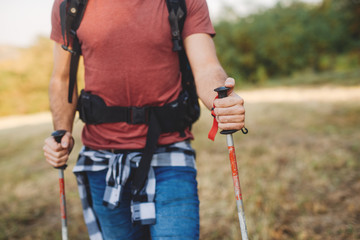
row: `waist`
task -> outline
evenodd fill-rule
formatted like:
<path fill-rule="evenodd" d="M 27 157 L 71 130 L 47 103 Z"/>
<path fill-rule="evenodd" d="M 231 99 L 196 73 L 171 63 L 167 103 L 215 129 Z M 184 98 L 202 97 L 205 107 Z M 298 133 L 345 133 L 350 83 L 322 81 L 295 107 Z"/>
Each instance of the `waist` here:
<path fill-rule="evenodd" d="M 133 152 L 141 152 L 144 150 L 142 149 L 95 149 L 85 146 L 84 147 L 84 151 L 103 151 L 110 152 L 114 154 L 125 154 Z"/>
<path fill-rule="evenodd" d="M 120 152 L 123 151 L 135 151 L 144 149 L 146 144 L 146 136 L 148 127 L 144 125 L 129 125 L 125 123 L 113 123 L 111 124 L 89 125 L 85 125 L 82 132 L 82 141 L 83 145 L 96 150 L 105 149 L 115 150 Z M 186 140 L 190 140 L 194 137 L 188 128 L 185 132 L 185 136 L 180 136 L 180 133 L 176 132 L 168 133 L 161 134 L 156 145 L 161 146 L 167 145 Z"/>

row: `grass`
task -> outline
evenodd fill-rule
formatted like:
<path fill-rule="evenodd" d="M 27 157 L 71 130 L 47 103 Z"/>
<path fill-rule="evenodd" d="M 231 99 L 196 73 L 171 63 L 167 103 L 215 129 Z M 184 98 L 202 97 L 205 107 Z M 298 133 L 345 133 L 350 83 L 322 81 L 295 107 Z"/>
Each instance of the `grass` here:
<path fill-rule="evenodd" d="M 234 135 L 248 230 L 251 239 L 360 239 L 360 130 L 358 126 L 360 119 L 360 103 L 353 102 L 331 103 L 302 102 L 298 103 L 246 103 L 248 136 L 238 133 Z M 0 130 L 0 239 L 60 239 L 60 226 L 57 173 L 44 162 L 41 149 L 44 140 L 52 129 L 51 123 L 28 127 Z M 205 109 L 199 122 L 195 124 L 194 131 L 196 138 L 193 145 L 197 151 L 198 179 L 199 185 L 201 226 L 201 239 L 207 240 L 224 239 L 240 239 L 240 233 L 225 138 L 218 134 L 214 143 L 206 138 L 212 120 Z M 88 239 L 86 228 L 83 222 L 80 202 L 74 177 L 70 170 L 76 161 L 76 154 L 79 150 L 81 123 L 77 121 L 75 129 L 77 144 L 66 172 L 66 184 L 69 218 L 69 231 L 70 239 Z"/>
<path fill-rule="evenodd" d="M 360 142 L 358 124 L 360 120 L 359 104 L 314 106 L 310 104 L 251 104 L 247 106 L 247 120 L 250 133 L 246 136 L 236 134 L 238 157 L 245 209 L 251 239 L 356 239 L 360 237 L 359 227 L 360 199 L 357 193 L 360 189 L 359 165 L 360 153 Z M 194 146 L 201 149 L 198 154 L 200 191 L 202 199 L 202 239 L 239 239 L 235 202 L 233 198 L 231 178 L 227 164 L 225 147 L 220 151 L 221 147 L 225 145 L 224 139 L 218 136 L 215 148 L 205 142 L 200 143 L 195 141 Z"/>
<path fill-rule="evenodd" d="M 19 114 L 32 113 L 47 110 L 48 108 L 48 101 L 47 90 L 52 68 L 52 43 L 48 40 L 40 37 L 38 43 L 33 47 L 26 49 L 18 49 L 19 52 L 16 57 L 10 59 L 6 59 L 0 62 L 0 102 L 2 103 L 0 106 L 0 116 L 15 114 Z"/>
<path fill-rule="evenodd" d="M 326 85 L 345 86 L 349 86 L 358 85 L 360 82 L 360 70 L 355 68 L 356 69 L 351 69 L 337 70 L 327 71 L 320 73 L 315 73 L 312 71 L 304 71 L 296 73 L 289 77 L 284 77 L 270 80 L 266 82 L 263 86 L 320 86 Z"/>

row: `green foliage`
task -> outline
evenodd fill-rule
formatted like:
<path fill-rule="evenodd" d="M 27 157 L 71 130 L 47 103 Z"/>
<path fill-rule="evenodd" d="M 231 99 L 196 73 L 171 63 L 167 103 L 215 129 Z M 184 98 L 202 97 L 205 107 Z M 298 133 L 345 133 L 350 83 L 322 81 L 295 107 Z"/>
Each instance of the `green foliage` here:
<path fill-rule="evenodd" d="M 358 17 L 359 3 L 348 1 L 342 3 L 338 1 L 324 0 L 322 4 L 315 6 L 299 2 L 294 2 L 289 5 L 279 3 L 274 7 L 265 11 L 232 21 L 221 21 L 215 25 L 217 33 L 215 40 L 219 58 L 229 75 L 254 83 L 265 82 L 269 77 L 288 76 L 299 71 L 310 68 L 317 72 L 336 69 L 337 58 L 347 56 L 351 59 L 358 46 L 359 24 Z M 358 53 L 354 65 L 358 65 L 360 57 Z"/>

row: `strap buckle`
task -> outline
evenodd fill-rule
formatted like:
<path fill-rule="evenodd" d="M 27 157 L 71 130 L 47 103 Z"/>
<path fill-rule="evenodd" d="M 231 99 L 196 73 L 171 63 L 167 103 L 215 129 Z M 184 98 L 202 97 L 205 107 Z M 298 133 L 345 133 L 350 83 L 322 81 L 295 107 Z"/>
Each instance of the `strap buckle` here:
<path fill-rule="evenodd" d="M 144 124 L 148 123 L 149 119 L 149 108 L 147 107 L 130 107 L 129 110 L 128 118 L 127 122 L 130 124 Z"/>
<path fill-rule="evenodd" d="M 64 50 L 69 52 L 73 55 L 74 55 L 77 53 L 71 49 L 67 46 L 63 44 L 63 45 L 60 46 L 64 49 Z"/>

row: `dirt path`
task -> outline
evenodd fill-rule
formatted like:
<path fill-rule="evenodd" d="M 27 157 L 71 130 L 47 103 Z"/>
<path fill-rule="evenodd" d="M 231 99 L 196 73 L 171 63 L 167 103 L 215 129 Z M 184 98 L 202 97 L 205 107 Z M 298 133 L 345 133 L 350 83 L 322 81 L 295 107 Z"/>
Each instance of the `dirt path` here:
<path fill-rule="evenodd" d="M 15 115 L 11 116 L 3 117 L 0 118 L 0 130 L 5 129 L 12 128 L 29 125 L 36 125 L 40 124 L 49 123 L 51 122 L 51 116 L 50 112 L 43 112 L 41 113 L 32 114 L 26 115 Z"/>
<path fill-rule="evenodd" d="M 305 88 L 295 87 L 285 87 L 269 88 L 256 90 L 244 91 L 239 93 L 245 100 L 245 102 L 250 103 L 273 102 L 308 102 L 312 101 L 319 102 L 328 102 L 355 101 L 360 102 L 360 86 L 353 86 L 351 87 L 309 87 Z M 0 118 L 0 130 L 3 129 L 11 128 L 28 125 L 34 125 L 46 123 L 51 123 L 51 116 L 49 112 L 44 112 L 30 115 L 19 115 Z"/>
<path fill-rule="evenodd" d="M 253 103 L 262 102 L 307 102 L 311 101 L 320 102 L 330 102 L 353 101 L 360 101 L 360 86 L 352 87 L 314 87 L 310 88 L 288 87 L 262 89 L 242 92 L 238 93 L 245 99 L 245 102 Z"/>

